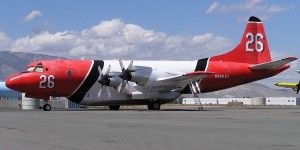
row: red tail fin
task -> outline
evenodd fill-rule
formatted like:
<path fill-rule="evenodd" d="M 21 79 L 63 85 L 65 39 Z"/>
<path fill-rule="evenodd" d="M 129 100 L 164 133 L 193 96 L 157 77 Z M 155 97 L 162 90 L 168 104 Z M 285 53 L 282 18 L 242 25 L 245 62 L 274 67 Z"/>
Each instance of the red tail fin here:
<path fill-rule="evenodd" d="M 266 36 L 263 25 L 260 19 L 256 18 L 258 17 L 251 16 L 248 21 L 243 35 L 239 44 L 236 48 L 235 48 L 229 52 L 221 55 L 215 56 L 210 58 L 211 61 L 222 61 L 237 62 L 244 63 L 257 64 L 271 61 L 271 58 Z"/>

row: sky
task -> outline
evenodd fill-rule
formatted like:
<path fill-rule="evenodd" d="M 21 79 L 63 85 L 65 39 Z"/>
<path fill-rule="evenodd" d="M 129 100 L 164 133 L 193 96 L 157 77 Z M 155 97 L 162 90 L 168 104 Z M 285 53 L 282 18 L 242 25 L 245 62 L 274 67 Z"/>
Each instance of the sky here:
<path fill-rule="evenodd" d="M 283 1 L 279 0 L 217 0 L 213 1 L 207 0 L 190 0 L 186 1 L 180 0 L 126 0 L 112 0 L 108 1 L 98 0 L 62 0 L 58 1 L 44 0 L 28 0 L 24 1 L 16 0 L 0 1 L 0 51 L 27 52 L 65 57 L 75 59 L 111 59 L 156 60 L 195 60 L 227 52 L 239 42 L 249 16 L 258 16 L 263 22 L 273 60 L 291 56 L 299 57 L 300 13 L 300 1 L 296 0 Z M 295 71 L 300 68 L 297 60 L 291 64 L 291 68 L 277 76 L 259 82 L 269 86 L 278 81 L 289 81 L 298 82 L 299 76 Z"/>

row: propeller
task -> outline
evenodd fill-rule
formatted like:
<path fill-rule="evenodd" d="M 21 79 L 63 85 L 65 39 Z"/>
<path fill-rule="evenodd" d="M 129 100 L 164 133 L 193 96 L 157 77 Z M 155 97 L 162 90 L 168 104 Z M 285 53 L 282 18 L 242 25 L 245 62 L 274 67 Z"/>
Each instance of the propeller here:
<path fill-rule="evenodd" d="M 108 78 L 110 78 L 109 74 L 111 67 L 110 65 L 109 65 L 104 75 L 102 72 L 102 68 L 101 70 L 100 66 L 98 66 L 98 70 L 100 75 L 100 79 L 98 81 L 99 84 L 100 82 L 101 86 L 98 93 L 97 97 L 100 98 L 101 96 L 103 86 L 106 86 L 108 96 L 110 99 L 111 95 L 108 87 L 110 83 L 110 79 Z"/>
<path fill-rule="evenodd" d="M 297 85 L 296 84 L 297 88 L 297 92 L 296 93 L 298 94 L 300 90 L 300 79 Z"/>
<path fill-rule="evenodd" d="M 126 81 L 129 89 L 132 89 L 130 88 L 129 87 L 128 81 L 129 82 L 132 78 L 132 74 L 130 73 L 134 71 L 130 69 L 132 69 L 133 61 L 134 60 L 131 60 L 127 68 L 128 69 L 125 69 L 123 63 L 121 59 L 119 59 L 119 61 L 122 72 L 119 76 L 122 80 L 122 81 L 118 87 L 118 92 L 119 92 L 125 87 L 123 82 Z"/>

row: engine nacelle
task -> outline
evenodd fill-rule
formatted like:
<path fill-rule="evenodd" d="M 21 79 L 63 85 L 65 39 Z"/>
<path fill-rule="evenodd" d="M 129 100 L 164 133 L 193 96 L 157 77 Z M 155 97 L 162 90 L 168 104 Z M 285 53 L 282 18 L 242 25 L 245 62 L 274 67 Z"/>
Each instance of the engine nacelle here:
<path fill-rule="evenodd" d="M 120 72 L 110 72 L 109 75 L 110 82 L 109 85 L 111 87 L 115 87 L 115 88 L 119 86 L 122 81 L 122 79 L 118 76 L 122 73 Z"/>
<path fill-rule="evenodd" d="M 131 70 L 132 72 L 131 74 L 132 76 L 130 81 L 134 82 L 138 85 L 142 86 L 146 84 L 150 77 L 152 73 L 152 69 L 153 70 L 151 67 L 139 66 L 133 66 Z"/>

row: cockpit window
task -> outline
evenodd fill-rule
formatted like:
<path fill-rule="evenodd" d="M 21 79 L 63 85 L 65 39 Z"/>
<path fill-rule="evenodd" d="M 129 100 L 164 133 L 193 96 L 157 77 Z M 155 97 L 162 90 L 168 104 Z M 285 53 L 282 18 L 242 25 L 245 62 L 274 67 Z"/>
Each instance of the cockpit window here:
<path fill-rule="evenodd" d="M 43 66 L 39 65 L 37 66 L 30 66 L 26 69 L 27 70 L 22 73 L 31 72 L 44 72 Z"/>
<path fill-rule="evenodd" d="M 33 71 L 35 67 L 33 66 L 29 66 L 26 71 L 29 72 Z"/>
<path fill-rule="evenodd" d="M 43 66 L 37 66 L 34 71 L 37 72 L 44 72 Z"/>

